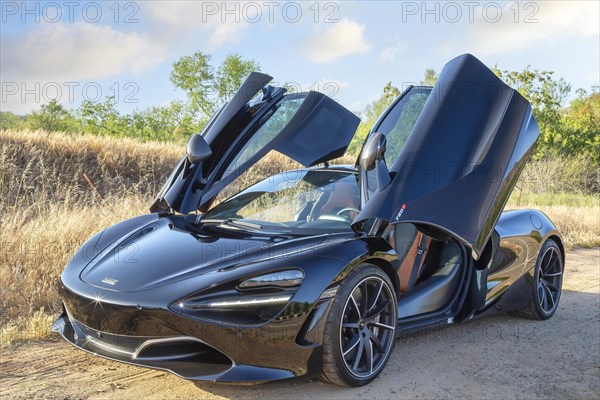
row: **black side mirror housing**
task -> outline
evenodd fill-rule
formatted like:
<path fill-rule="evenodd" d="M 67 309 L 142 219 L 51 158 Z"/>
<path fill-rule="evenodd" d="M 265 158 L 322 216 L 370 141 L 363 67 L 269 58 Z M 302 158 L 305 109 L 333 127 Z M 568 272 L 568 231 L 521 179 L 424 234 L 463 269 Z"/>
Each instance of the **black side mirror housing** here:
<path fill-rule="evenodd" d="M 209 146 L 204 137 L 198 134 L 193 134 L 189 139 L 186 146 L 186 153 L 188 161 L 192 164 L 197 164 L 204 160 L 208 158 L 212 155 L 212 151 Z"/>
<path fill-rule="evenodd" d="M 366 171 L 376 169 L 376 173 L 378 188 L 380 190 L 386 187 L 391 181 L 390 175 L 384 157 L 386 149 L 386 136 L 380 133 L 376 132 L 368 137 L 359 157 L 359 166 Z"/>
<path fill-rule="evenodd" d="M 369 136 L 359 156 L 359 163 L 360 167 L 368 171 L 373 169 L 375 166 L 377 161 L 383 158 L 385 153 L 386 147 L 386 139 L 385 135 L 376 132 Z"/>

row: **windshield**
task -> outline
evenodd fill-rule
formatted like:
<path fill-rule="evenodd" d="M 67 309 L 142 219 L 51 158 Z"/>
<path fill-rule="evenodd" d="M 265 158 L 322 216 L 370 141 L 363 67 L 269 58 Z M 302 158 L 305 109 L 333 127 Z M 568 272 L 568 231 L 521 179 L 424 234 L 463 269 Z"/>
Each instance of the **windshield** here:
<path fill-rule="evenodd" d="M 319 170 L 295 170 L 272 176 L 252 186 L 214 207 L 203 216 L 202 221 L 229 221 L 246 223 L 264 230 L 288 232 L 298 234 L 315 234 L 336 231 L 351 231 L 350 224 L 359 211 L 359 198 L 356 174 L 351 171 L 321 169 Z"/>

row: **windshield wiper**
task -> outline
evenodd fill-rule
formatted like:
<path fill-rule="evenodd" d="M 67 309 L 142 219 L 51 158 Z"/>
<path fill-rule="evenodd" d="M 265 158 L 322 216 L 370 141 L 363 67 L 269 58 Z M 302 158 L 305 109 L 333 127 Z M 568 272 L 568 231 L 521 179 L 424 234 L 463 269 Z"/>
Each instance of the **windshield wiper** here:
<path fill-rule="evenodd" d="M 258 224 L 243 221 L 235 220 L 228 218 L 223 219 L 203 219 L 198 222 L 205 224 L 214 224 L 233 227 L 238 228 L 250 229 L 255 230 L 261 230 L 262 226 Z"/>
<path fill-rule="evenodd" d="M 241 231 L 256 232 L 263 235 L 272 236 L 286 236 L 291 235 L 295 236 L 290 230 L 274 231 L 264 230 L 262 225 L 254 223 L 244 221 L 236 220 L 230 218 L 220 219 L 207 219 L 202 219 L 196 223 L 203 224 L 214 224 L 219 227 Z"/>

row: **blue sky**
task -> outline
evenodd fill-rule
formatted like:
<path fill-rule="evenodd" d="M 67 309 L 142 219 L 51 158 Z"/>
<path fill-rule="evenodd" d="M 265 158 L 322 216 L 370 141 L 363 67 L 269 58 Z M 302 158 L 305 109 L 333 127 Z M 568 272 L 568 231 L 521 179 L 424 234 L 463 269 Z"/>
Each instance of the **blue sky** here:
<path fill-rule="evenodd" d="M 230 2 L 215 1 L 73 2 L 38 2 L 2 1 L 0 78 L 2 82 L 1 107 L 3 111 L 30 112 L 55 97 L 67 107 L 77 107 L 83 98 L 92 100 L 115 94 L 122 112 L 163 104 L 183 96 L 169 82 L 170 65 L 179 57 L 199 50 L 212 55 L 215 63 L 234 52 L 256 61 L 279 82 L 293 82 L 302 87 L 320 90 L 331 95 L 353 110 L 359 110 L 378 95 L 389 80 L 399 87 L 419 81 L 428 66 L 440 71 L 446 61 L 468 51 L 490 66 L 520 70 L 530 65 L 534 68 L 554 71 L 577 88 L 589 89 L 600 82 L 600 1 L 547 1 L 383 2 L 325 1 L 288 2 L 270 1 Z"/>

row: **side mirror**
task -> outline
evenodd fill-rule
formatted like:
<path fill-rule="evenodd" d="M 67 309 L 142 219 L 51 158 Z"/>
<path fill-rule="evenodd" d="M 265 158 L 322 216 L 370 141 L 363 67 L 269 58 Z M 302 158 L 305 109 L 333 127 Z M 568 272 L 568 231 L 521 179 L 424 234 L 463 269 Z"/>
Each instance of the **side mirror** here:
<path fill-rule="evenodd" d="M 374 133 L 369 137 L 362 150 L 359 157 L 359 166 L 366 170 L 372 170 L 375 166 L 376 162 L 383 159 L 385 153 L 386 147 L 386 138 L 384 134 L 378 133 Z"/>
<path fill-rule="evenodd" d="M 378 189 L 381 190 L 387 186 L 391 181 L 390 175 L 384 157 L 386 149 L 386 136 L 380 133 L 376 132 L 369 137 L 363 148 L 359 157 L 359 166 L 366 171 L 376 169 L 376 176 Z"/>
<path fill-rule="evenodd" d="M 212 151 L 209 146 L 204 137 L 198 134 L 193 134 L 189 139 L 186 146 L 186 152 L 188 161 L 192 164 L 197 164 L 202 161 L 208 158 L 212 155 Z"/>

